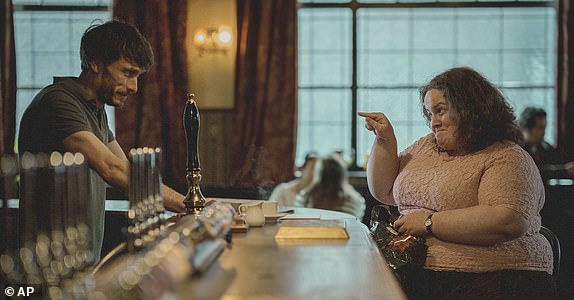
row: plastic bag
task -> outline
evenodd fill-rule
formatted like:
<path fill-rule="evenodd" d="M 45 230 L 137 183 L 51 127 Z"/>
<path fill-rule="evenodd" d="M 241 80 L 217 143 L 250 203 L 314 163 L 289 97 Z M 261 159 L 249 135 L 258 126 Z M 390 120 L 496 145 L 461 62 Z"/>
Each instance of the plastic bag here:
<path fill-rule="evenodd" d="M 379 205 L 374 207 L 371 213 L 371 234 L 381 253 L 385 258 L 388 264 L 392 269 L 397 270 L 404 268 L 422 268 L 425 262 L 428 247 L 426 241 L 423 237 L 416 237 L 412 235 L 401 235 L 391 226 L 398 215 L 398 212 L 394 206 L 389 211 L 385 206 Z M 385 222 L 380 220 L 385 218 L 383 212 L 389 216 L 389 221 Z"/>

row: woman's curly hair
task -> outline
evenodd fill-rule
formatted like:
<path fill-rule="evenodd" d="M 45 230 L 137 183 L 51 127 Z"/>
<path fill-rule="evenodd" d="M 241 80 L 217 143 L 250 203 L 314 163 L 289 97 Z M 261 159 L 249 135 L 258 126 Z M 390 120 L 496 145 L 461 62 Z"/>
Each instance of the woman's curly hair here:
<path fill-rule="evenodd" d="M 465 151 L 474 152 L 480 150 L 498 141 L 510 141 L 522 145 L 524 141 L 523 136 L 517 124 L 513 109 L 509 104 L 502 93 L 489 81 L 478 72 L 468 67 L 457 67 L 448 70 L 436 76 L 426 85 L 420 88 L 420 98 L 422 103 L 428 90 L 435 89 L 442 91 L 448 106 L 450 117 L 458 126 L 458 139 Z M 423 113 L 430 127 L 431 115 L 423 106 Z"/>

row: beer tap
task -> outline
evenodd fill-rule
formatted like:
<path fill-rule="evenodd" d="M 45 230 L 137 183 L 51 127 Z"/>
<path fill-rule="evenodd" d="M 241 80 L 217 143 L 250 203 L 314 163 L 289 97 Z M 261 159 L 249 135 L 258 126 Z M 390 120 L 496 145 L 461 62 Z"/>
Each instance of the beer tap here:
<path fill-rule="evenodd" d="M 204 208 L 206 200 L 202 194 L 200 189 L 201 173 L 198 149 L 199 129 L 200 124 L 199 111 L 195 100 L 195 96 L 192 92 L 188 94 L 183 116 L 183 121 L 187 144 L 187 160 L 186 177 L 188 184 L 188 191 L 184 201 L 185 209 L 186 214 L 199 214 Z"/>
<path fill-rule="evenodd" d="M 1 212 L 0 233 L 0 284 L 7 283 L 3 281 L 10 279 L 17 282 L 19 272 L 16 265 L 16 257 L 18 241 L 17 238 L 17 228 L 9 218 L 9 208 L 8 203 L 10 198 L 17 194 L 16 182 L 16 178 L 18 170 L 18 164 L 16 156 L 7 154 L 3 154 L 0 158 L 0 200 L 2 204 Z"/>
<path fill-rule="evenodd" d="M 153 172 L 154 182 L 154 189 L 153 187 L 155 198 L 155 207 L 156 213 L 159 218 L 159 225 L 160 233 L 166 229 L 167 225 L 167 216 L 165 210 L 162 193 L 161 192 L 161 187 L 162 181 L 160 172 L 161 170 L 161 158 L 160 160 L 161 149 L 159 148 L 155 148 L 153 156 L 155 157 L 154 162 L 155 160 L 155 167 Z"/>

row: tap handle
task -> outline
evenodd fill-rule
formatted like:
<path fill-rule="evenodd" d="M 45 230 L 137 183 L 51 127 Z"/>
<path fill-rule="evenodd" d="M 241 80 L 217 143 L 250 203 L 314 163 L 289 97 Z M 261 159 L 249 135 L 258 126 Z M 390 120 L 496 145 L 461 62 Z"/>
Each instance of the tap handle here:
<path fill-rule="evenodd" d="M 187 172 L 190 172 L 194 170 L 199 170 L 200 166 L 198 148 L 199 130 L 200 122 L 199 111 L 196 103 L 194 99 L 195 95 L 192 93 L 188 94 L 183 116 L 183 121 L 187 144 Z"/>

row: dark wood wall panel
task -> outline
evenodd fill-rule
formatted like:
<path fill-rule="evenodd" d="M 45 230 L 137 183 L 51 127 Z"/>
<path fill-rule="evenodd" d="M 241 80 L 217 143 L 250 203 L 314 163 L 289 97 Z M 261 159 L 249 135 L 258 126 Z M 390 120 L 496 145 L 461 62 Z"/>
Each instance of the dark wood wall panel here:
<path fill-rule="evenodd" d="M 231 143 L 233 132 L 233 110 L 227 110 L 220 109 L 216 110 L 201 110 L 200 115 L 199 151 L 202 177 L 201 186 L 231 186 L 230 173 L 230 166 L 232 157 L 231 152 Z"/>

